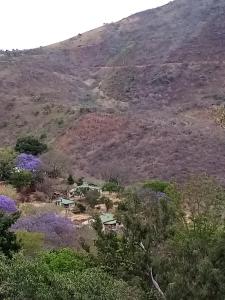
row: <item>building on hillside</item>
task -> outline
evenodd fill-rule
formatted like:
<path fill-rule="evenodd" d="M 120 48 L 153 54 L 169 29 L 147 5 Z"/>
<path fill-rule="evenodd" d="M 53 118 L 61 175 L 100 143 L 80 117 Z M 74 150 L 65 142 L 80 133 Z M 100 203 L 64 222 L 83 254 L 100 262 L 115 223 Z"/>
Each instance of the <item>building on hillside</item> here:
<path fill-rule="evenodd" d="M 101 195 L 102 193 L 102 189 L 98 186 L 97 186 L 84 182 L 83 184 L 79 186 L 75 186 L 74 188 L 69 191 L 68 196 L 69 197 L 74 197 L 79 196 L 83 197 L 85 193 L 85 192 L 90 191 L 98 191 Z"/>
<path fill-rule="evenodd" d="M 104 213 L 100 215 L 101 223 L 102 221 L 103 231 L 117 230 L 118 224 L 118 223 L 113 214 L 111 213 Z"/>
<path fill-rule="evenodd" d="M 73 202 L 75 201 L 71 200 L 60 197 L 61 198 L 58 198 L 55 202 L 57 206 L 60 206 L 66 209 L 69 209 L 73 207 L 75 203 Z"/>

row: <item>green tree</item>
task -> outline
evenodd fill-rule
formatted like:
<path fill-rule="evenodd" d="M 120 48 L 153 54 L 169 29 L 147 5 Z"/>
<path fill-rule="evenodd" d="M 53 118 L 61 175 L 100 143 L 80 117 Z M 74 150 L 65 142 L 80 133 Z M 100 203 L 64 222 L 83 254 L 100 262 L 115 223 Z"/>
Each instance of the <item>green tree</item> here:
<path fill-rule="evenodd" d="M 103 186 L 102 189 L 103 191 L 114 192 L 121 192 L 123 189 L 119 184 L 117 181 L 113 180 L 113 181 L 106 182 Z"/>
<path fill-rule="evenodd" d="M 0 299 L 15 299 L 19 300 L 30 299 L 51 300 L 55 299 L 59 300 L 68 299 L 86 299 L 95 300 L 99 299 L 118 300 L 144 300 L 144 296 L 142 292 L 135 287 L 132 287 L 120 280 L 115 279 L 90 263 L 86 256 L 71 253 L 66 250 L 59 252 L 54 252 L 48 253 L 33 259 L 27 259 L 20 255 L 15 256 L 10 263 L 2 258 L 0 261 L 0 286 L 5 288 L 0 289 Z"/>
<path fill-rule="evenodd" d="M 0 180 L 8 180 L 13 170 L 15 165 L 14 166 L 14 162 L 16 155 L 16 154 L 14 150 L 10 148 L 1 148 L 0 151 Z"/>
<path fill-rule="evenodd" d="M 0 212 L 0 252 L 7 256 L 8 257 L 12 257 L 13 253 L 14 253 L 19 251 L 21 247 L 19 242 L 17 241 L 16 234 L 11 230 L 11 226 L 16 222 L 19 217 L 19 213 L 10 214 L 6 213 Z"/>
<path fill-rule="evenodd" d="M 31 172 L 25 171 L 16 171 L 12 173 L 9 179 L 10 184 L 11 184 L 20 191 L 25 188 L 30 188 L 33 183 L 33 176 Z"/>
<path fill-rule="evenodd" d="M 19 138 L 16 143 L 15 150 L 20 153 L 25 153 L 34 155 L 38 155 L 43 153 L 43 152 L 47 151 L 47 145 L 39 141 L 39 140 L 32 136 L 25 136 L 27 137 Z"/>
<path fill-rule="evenodd" d="M 128 191 L 123 195 L 125 199 L 119 206 L 117 217 L 123 225 L 123 234 L 107 233 L 97 230 L 99 236 L 96 242 L 99 262 L 104 270 L 122 279 L 142 287 L 146 292 L 146 299 L 161 299 L 165 298 L 169 300 L 212 299 L 224 300 L 225 288 L 224 284 L 225 278 L 225 269 L 224 256 L 225 244 L 224 240 L 225 234 L 225 190 L 215 180 L 206 176 L 194 176 L 183 185 L 171 184 L 166 188 L 163 195 L 148 188 Z"/>
<path fill-rule="evenodd" d="M 70 174 L 67 179 L 67 183 L 70 185 L 73 185 L 75 182 L 73 176 Z"/>
<path fill-rule="evenodd" d="M 117 218 L 123 225 L 123 236 L 118 235 L 113 232 L 107 233 L 103 233 L 98 231 L 99 237 L 96 242 L 98 253 L 99 262 L 106 271 L 122 279 L 132 283 L 134 282 L 146 291 L 146 299 L 151 299 L 155 293 L 159 297 L 164 297 L 161 287 L 161 281 L 156 269 L 154 269 L 154 261 L 158 259 L 159 249 L 163 248 L 164 243 L 174 234 L 174 227 L 179 217 L 179 208 L 171 201 L 166 197 L 162 197 L 148 188 L 143 190 L 135 190 L 128 191 L 124 194 L 125 200 L 119 207 Z M 158 282 L 156 285 L 156 279 Z M 160 286 L 157 290 L 158 285 Z"/>

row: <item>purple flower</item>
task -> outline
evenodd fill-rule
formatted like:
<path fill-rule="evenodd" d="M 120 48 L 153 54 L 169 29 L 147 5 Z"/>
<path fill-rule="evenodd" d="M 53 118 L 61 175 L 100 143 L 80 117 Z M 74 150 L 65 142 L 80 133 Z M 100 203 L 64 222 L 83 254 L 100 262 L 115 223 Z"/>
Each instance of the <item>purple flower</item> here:
<path fill-rule="evenodd" d="M 27 171 L 34 172 L 40 169 L 41 165 L 41 160 L 35 156 L 34 155 L 22 153 L 23 154 L 18 155 L 16 161 L 16 166 L 18 169 Z"/>
<path fill-rule="evenodd" d="M 29 232 L 40 232 L 45 234 L 45 239 L 48 246 L 55 248 L 62 247 L 66 247 L 73 246 L 75 241 L 75 227 L 73 223 L 67 218 L 65 218 L 54 213 L 45 213 L 40 215 L 35 215 L 27 217 L 21 218 L 14 224 L 12 228 L 16 230 L 25 230 Z"/>
<path fill-rule="evenodd" d="M 0 211 L 2 211 L 6 213 L 13 213 L 17 211 L 17 209 L 15 201 L 8 197 L 3 195 L 0 195 Z"/>

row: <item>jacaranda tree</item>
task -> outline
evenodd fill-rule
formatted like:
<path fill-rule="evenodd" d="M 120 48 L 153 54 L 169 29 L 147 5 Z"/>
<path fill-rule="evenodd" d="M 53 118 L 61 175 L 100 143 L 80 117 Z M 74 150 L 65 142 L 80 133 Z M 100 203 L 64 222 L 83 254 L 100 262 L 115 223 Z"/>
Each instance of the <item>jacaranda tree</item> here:
<path fill-rule="evenodd" d="M 19 170 L 23 170 L 32 172 L 36 172 L 36 171 L 40 170 L 41 166 L 41 160 L 37 157 L 31 154 L 22 153 L 18 155 L 16 159 L 16 166 Z"/>
<path fill-rule="evenodd" d="M 70 247 L 74 247 L 77 241 L 76 232 L 76 228 L 72 222 L 67 218 L 61 216 L 54 213 L 43 213 L 45 214 L 36 215 L 20 218 L 13 227 L 14 230 L 25 230 L 29 232 L 40 232 L 44 234 L 45 238 L 45 245 L 50 248 Z"/>

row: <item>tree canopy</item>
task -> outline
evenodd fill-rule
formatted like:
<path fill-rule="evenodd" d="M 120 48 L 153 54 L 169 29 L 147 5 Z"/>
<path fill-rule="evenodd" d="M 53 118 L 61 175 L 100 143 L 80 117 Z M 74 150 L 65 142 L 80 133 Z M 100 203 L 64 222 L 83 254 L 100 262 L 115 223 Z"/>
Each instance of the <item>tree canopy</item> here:
<path fill-rule="evenodd" d="M 32 136 L 27 136 L 25 137 L 19 138 L 16 143 L 15 150 L 20 153 L 24 153 L 28 154 L 37 155 L 41 154 L 47 150 L 47 145 L 39 141 L 39 140 Z"/>

